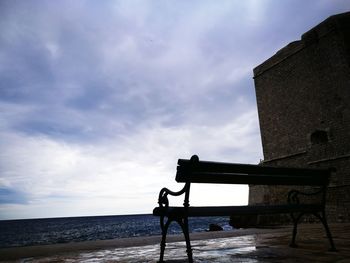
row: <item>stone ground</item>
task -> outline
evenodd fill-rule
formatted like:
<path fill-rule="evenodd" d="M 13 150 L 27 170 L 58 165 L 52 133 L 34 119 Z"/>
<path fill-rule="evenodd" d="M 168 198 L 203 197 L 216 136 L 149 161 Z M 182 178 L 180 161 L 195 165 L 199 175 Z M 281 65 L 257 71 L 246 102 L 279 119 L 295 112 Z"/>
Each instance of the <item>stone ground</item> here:
<path fill-rule="evenodd" d="M 205 233 L 194 235 L 192 244 L 193 248 L 194 262 L 242 262 L 246 263 L 265 262 L 334 262 L 341 263 L 350 262 L 350 224 L 335 224 L 330 226 L 338 252 L 328 252 L 329 244 L 321 225 L 315 224 L 305 224 L 300 227 L 297 238 L 298 248 L 291 248 L 288 246 L 291 236 L 291 228 L 287 227 L 271 229 L 258 229 L 240 230 L 235 233 L 221 233 L 219 234 Z M 47 262 L 130 262 L 156 262 L 159 256 L 159 244 L 155 244 L 154 238 L 145 241 L 153 244 L 132 246 L 133 241 L 127 246 L 117 243 L 115 248 L 101 248 L 92 251 L 91 247 L 87 250 L 74 251 L 74 249 L 68 252 L 55 255 L 53 250 L 50 251 L 54 254 L 38 257 L 24 257 L 5 262 L 34 262 L 38 263 Z M 168 243 L 166 250 L 165 259 L 168 263 L 175 262 L 173 263 L 187 262 L 184 242 L 176 238 L 171 238 L 173 242 Z"/>

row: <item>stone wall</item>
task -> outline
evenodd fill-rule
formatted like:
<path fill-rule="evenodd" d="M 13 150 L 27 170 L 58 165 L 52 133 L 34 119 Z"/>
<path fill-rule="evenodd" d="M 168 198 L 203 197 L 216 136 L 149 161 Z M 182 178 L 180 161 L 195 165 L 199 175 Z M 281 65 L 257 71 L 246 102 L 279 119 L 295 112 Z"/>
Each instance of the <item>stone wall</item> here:
<path fill-rule="evenodd" d="M 282 49 L 269 59 L 254 69 L 254 77 L 264 157 L 262 164 L 274 166 L 307 167 L 335 167 L 337 171 L 333 174 L 328 195 L 328 208 L 330 221 L 337 222 L 350 221 L 350 12 L 331 17 L 301 36 L 301 40 L 293 42 Z M 250 186 L 249 204 L 270 203 L 279 202 L 286 197 L 282 187 L 256 187 Z"/>

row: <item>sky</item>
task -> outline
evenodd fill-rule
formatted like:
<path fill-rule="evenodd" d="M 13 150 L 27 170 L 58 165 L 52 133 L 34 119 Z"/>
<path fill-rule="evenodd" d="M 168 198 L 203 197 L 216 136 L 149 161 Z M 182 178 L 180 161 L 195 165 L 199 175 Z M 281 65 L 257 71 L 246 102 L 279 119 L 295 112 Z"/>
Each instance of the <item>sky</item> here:
<path fill-rule="evenodd" d="M 151 213 L 156 204 L 159 191 L 164 186 L 176 191 L 183 187 L 175 181 L 177 158 L 189 158 L 195 153 L 202 160 L 257 164 L 263 158 L 252 70 L 290 42 L 300 39 L 302 34 L 331 15 L 350 10 L 350 2 L 346 0 L 292 0 L 198 1 L 173 0 L 163 1 L 82 1 L 28 1 L 0 0 L 0 219 L 7 219 Z M 195 185 L 191 193 L 191 205 L 246 204 L 248 199 L 248 186 L 219 186 Z M 182 204 L 183 198 L 170 199 L 170 204 Z"/>

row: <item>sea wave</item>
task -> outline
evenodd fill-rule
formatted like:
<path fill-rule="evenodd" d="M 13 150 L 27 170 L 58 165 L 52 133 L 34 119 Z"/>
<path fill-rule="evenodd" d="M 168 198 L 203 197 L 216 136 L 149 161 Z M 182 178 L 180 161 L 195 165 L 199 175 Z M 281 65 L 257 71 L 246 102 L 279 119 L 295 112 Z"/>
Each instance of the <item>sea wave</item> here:
<path fill-rule="evenodd" d="M 0 221 L 0 248 L 36 245 L 41 245 L 62 243 L 88 241 L 132 237 L 160 235 L 160 231 L 159 218 L 151 215 L 124 215 L 120 216 L 102 216 L 80 217 L 16 220 L 8 220 Z M 189 218 L 189 226 L 190 232 L 202 232 L 208 229 L 209 224 L 216 224 L 221 226 L 225 230 L 229 230 L 233 229 L 228 225 L 229 218 L 225 217 L 199 217 L 199 218 Z M 181 233 L 181 228 L 175 223 L 170 225 L 169 230 L 169 234 L 177 234 Z"/>

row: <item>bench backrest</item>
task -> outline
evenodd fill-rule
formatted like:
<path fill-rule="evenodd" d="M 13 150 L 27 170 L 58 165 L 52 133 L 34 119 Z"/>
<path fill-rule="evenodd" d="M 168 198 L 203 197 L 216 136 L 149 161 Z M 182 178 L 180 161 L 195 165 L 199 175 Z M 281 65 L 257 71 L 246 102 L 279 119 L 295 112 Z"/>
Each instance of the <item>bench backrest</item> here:
<path fill-rule="evenodd" d="M 328 185 L 331 173 L 330 169 L 291 168 L 281 167 L 273 167 L 257 165 L 228 163 L 217 162 L 199 161 L 198 157 L 194 155 L 190 160 L 184 159 L 179 159 L 177 168 L 176 181 L 178 182 L 226 184 L 240 184 L 263 185 L 299 185 L 320 186 L 324 186 Z"/>

